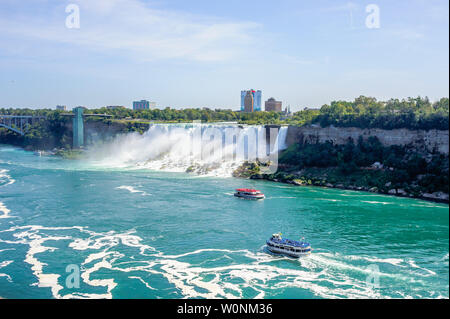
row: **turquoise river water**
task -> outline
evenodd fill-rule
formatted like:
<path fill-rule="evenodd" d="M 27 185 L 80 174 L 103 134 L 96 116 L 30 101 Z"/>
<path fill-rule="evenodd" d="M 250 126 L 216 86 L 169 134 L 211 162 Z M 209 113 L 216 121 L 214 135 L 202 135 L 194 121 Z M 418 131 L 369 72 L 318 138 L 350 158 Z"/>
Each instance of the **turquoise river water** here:
<path fill-rule="evenodd" d="M 3 145 L 0 149 L 0 297 L 7 298 L 324 298 L 449 298 L 449 206 L 444 204 L 351 191 L 309 187 L 297 187 L 278 183 L 221 177 L 201 176 L 147 169 L 102 167 L 85 161 L 65 160 L 50 156 L 39 156 L 34 153 Z M 265 240 L 276 232 L 282 232 L 285 237 L 297 239 L 303 236 L 310 242 L 314 250 L 310 256 L 298 259 L 270 255 L 265 250 Z M 265 192 L 267 199 L 257 202 L 233 198 L 233 190 L 239 187 L 253 187 Z"/>

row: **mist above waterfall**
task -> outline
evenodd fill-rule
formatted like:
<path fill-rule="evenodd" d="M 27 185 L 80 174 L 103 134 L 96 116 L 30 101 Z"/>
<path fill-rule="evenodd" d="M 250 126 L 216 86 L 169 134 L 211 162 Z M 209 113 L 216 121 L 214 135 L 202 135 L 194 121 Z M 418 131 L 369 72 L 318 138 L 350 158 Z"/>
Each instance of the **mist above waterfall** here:
<path fill-rule="evenodd" d="M 282 127 L 266 135 L 267 129 L 263 126 L 246 126 L 211 124 L 154 124 L 144 134 L 132 133 L 119 135 L 107 142 L 97 142 L 89 147 L 87 151 L 87 159 L 96 165 L 103 167 L 128 168 L 143 168 L 176 172 L 190 172 L 203 175 L 224 176 L 230 176 L 237 167 L 245 161 L 277 162 L 278 151 L 286 148 L 285 143 L 287 127 Z"/>

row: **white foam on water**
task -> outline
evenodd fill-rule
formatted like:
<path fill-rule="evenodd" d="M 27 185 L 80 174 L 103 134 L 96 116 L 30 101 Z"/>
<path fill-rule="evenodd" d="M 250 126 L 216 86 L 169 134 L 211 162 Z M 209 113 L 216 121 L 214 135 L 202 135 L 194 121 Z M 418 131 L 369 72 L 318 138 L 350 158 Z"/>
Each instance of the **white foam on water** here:
<path fill-rule="evenodd" d="M 1 201 L 0 204 L 0 213 L 3 213 L 0 215 L 0 219 L 12 218 L 10 217 L 12 216 L 9 216 L 10 211 Z"/>
<path fill-rule="evenodd" d="M 153 290 L 157 290 L 157 289 L 152 287 L 140 277 L 136 276 L 130 276 L 127 278 L 133 279 L 137 279 L 145 285 L 148 289 Z"/>
<path fill-rule="evenodd" d="M 341 200 L 335 199 L 318 198 L 315 199 L 318 200 L 328 201 L 335 202 L 341 202 Z"/>
<path fill-rule="evenodd" d="M 373 257 L 361 256 L 347 256 L 346 258 L 350 259 L 351 260 L 362 260 L 367 261 L 371 263 L 386 263 L 401 267 L 407 267 L 403 265 L 403 266 L 401 264 L 406 262 L 402 259 L 398 258 L 384 258 L 386 259 Z"/>
<path fill-rule="evenodd" d="M 297 197 L 281 196 L 277 197 L 266 197 L 266 199 L 297 199 Z"/>
<path fill-rule="evenodd" d="M 116 189 L 127 190 L 131 193 L 141 193 L 142 196 L 151 196 L 151 194 L 144 192 L 146 191 L 138 190 L 136 189 L 132 186 L 123 185 L 123 186 L 116 187 Z"/>
<path fill-rule="evenodd" d="M 114 275 L 104 278 L 98 278 L 98 273 L 103 269 L 109 272 L 133 273 L 126 278 L 140 281 L 150 290 L 155 290 L 151 275 L 161 275 L 186 298 L 261 298 L 286 288 L 294 288 L 307 291 L 318 297 L 329 298 L 387 298 L 383 291 L 368 285 L 365 278 L 373 273 L 366 267 L 371 264 L 387 264 L 398 268 L 397 272 L 386 273 L 380 270 L 375 274 L 380 277 L 408 283 L 417 282 L 417 274 L 406 270 L 419 267 L 410 260 L 406 262 L 399 258 L 379 258 L 371 256 L 348 256 L 326 252 L 318 252 L 304 258 L 296 259 L 281 256 L 276 257 L 260 251 L 220 249 L 200 249 L 180 254 L 167 254 L 143 243 L 134 229 L 120 233 L 112 231 L 101 233 L 77 226 L 66 227 L 21 226 L 8 229 L 17 240 L 10 243 L 29 245 L 25 260 L 29 264 L 38 281 L 37 286 L 44 288 L 49 288 L 55 298 L 112 298 L 114 289 L 118 284 Z M 84 291 L 63 295 L 60 274 L 45 273 L 45 263 L 38 258 L 44 252 L 54 254 L 58 252 L 56 248 L 43 245 L 48 241 L 68 241 L 67 247 L 76 250 L 83 259 L 81 263 L 81 278 L 88 287 L 103 288 L 103 292 L 95 293 Z M 191 256 L 204 261 L 196 264 L 187 261 Z M 403 294 L 404 298 L 417 295 Z M 363 265 L 354 263 L 354 261 L 363 262 Z M 223 265 L 216 265 L 219 260 Z"/>
<path fill-rule="evenodd" d="M 246 250 L 237 250 L 237 251 L 225 249 L 217 249 L 212 248 L 208 249 L 201 249 L 194 251 L 188 252 L 183 254 L 175 255 L 166 255 L 161 252 L 157 254 L 159 255 L 157 256 L 164 256 L 164 258 L 169 259 L 176 259 L 188 256 L 195 255 L 206 252 L 219 252 L 232 253 L 239 252 L 246 253 L 250 251 Z"/>
<path fill-rule="evenodd" d="M 0 262 L 0 268 L 3 268 L 7 266 L 12 263 L 14 262 L 11 260 L 7 261 Z"/>
<path fill-rule="evenodd" d="M 90 268 L 86 268 L 86 270 L 81 273 L 81 277 L 85 283 L 91 286 L 98 287 L 107 287 L 107 292 L 104 294 L 99 294 L 91 295 L 91 297 L 98 298 L 107 298 L 111 299 L 112 295 L 111 291 L 118 285 L 115 283 L 114 279 L 90 279 L 90 275 L 95 272 L 102 268 L 109 269 L 113 268 L 112 267 L 111 263 L 105 258 L 109 255 L 114 255 L 114 252 L 105 253 L 107 252 L 103 252 L 101 253 L 89 255 L 89 257 L 84 261 L 82 265 L 85 265 L 97 259 L 101 259 L 101 261 L 97 262 Z"/>
<path fill-rule="evenodd" d="M 325 267 L 329 267 L 340 270 L 344 270 L 352 272 L 359 273 L 364 275 L 368 275 L 373 274 L 373 271 L 365 266 L 350 264 L 345 262 L 345 258 L 342 258 L 339 254 L 321 253 L 314 253 L 308 258 L 319 265 Z M 380 272 L 376 274 L 380 277 L 389 277 L 406 281 L 413 279 L 401 274 L 396 274 Z"/>
<path fill-rule="evenodd" d="M 6 169 L 0 169 L 0 187 L 3 186 L 11 185 L 11 184 L 15 183 L 15 181 L 11 176 L 7 174 L 10 171 Z"/>
<path fill-rule="evenodd" d="M 11 277 L 12 276 L 7 275 L 9 274 L 0 273 L 0 277 L 5 277 L 8 282 L 12 283 L 13 281 Z"/>
<path fill-rule="evenodd" d="M 435 272 L 430 270 L 426 268 L 421 267 L 416 264 L 415 264 L 414 260 L 410 259 L 407 261 L 408 263 L 411 267 L 425 271 L 428 275 L 435 276 L 436 274 Z"/>
<path fill-rule="evenodd" d="M 394 204 L 392 203 L 386 202 L 374 201 L 363 201 L 361 202 L 372 204 L 380 204 L 385 205 Z"/>
<path fill-rule="evenodd" d="M 37 283 L 33 284 L 41 288 L 50 288 L 52 295 L 56 298 L 78 298 L 78 294 L 70 294 L 63 296 L 59 294 L 63 287 L 58 281 L 60 277 L 60 274 L 44 273 L 44 268 L 47 264 L 40 261 L 35 255 L 45 252 L 54 252 L 58 248 L 45 246 L 43 244 L 47 241 L 52 241 L 69 240 L 73 237 L 67 236 L 50 236 L 44 237 L 39 234 L 40 231 L 45 230 L 52 230 L 56 231 L 65 230 L 82 230 L 83 228 L 78 226 L 70 227 L 46 227 L 34 225 L 30 226 L 18 226 L 10 229 L 7 231 L 21 230 L 28 229 L 28 230 L 17 232 L 12 235 L 20 240 L 15 243 L 25 244 L 29 246 L 29 248 L 26 254 L 24 262 L 25 262 L 31 265 L 31 269 L 38 281 Z M 110 295 L 85 294 L 85 296 L 97 298 L 106 298 Z"/>
<path fill-rule="evenodd" d="M 61 276 L 58 274 L 44 274 L 43 268 L 45 264 L 39 261 L 34 255 L 48 251 L 53 251 L 57 248 L 43 246 L 44 241 L 53 240 L 67 239 L 64 237 L 52 237 L 42 238 L 41 236 L 27 232 L 23 232 L 25 233 L 18 234 L 17 237 L 27 237 L 31 239 L 28 243 L 30 247 L 26 255 L 25 262 L 31 265 L 31 269 L 38 280 L 37 286 L 44 288 L 50 288 L 54 297 L 56 298 L 60 298 L 59 291 L 64 287 L 58 284 L 58 278 Z"/>
<path fill-rule="evenodd" d="M 10 264 L 14 262 L 15 261 L 9 260 L 1 262 L 0 263 L 0 269 L 3 268 L 7 267 Z M 12 282 L 12 279 L 10 275 L 4 273 L 0 273 L 0 277 L 4 277 L 10 282 Z"/>
<path fill-rule="evenodd" d="M 441 205 L 425 204 L 411 204 L 411 206 L 419 207 L 432 208 L 442 208 L 449 209 L 449 206 L 447 205 L 441 204 Z"/>

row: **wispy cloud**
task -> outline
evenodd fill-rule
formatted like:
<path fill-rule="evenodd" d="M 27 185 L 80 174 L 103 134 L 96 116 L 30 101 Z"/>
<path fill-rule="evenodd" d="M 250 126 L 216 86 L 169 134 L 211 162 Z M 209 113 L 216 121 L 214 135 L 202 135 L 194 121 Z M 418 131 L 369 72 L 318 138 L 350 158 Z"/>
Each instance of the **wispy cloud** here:
<path fill-rule="evenodd" d="M 411 29 L 406 29 L 402 28 L 404 29 L 395 29 L 391 31 L 391 34 L 396 37 L 407 40 L 416 40 L 421 39 L 425 37 L 424 33 Z"/>
<path fill-rule="evenodd" d="M 298 57 L 285 54 L 284 53 L 281 57 L 287 62 L 291 64 L 306 65 L 311 65 L 315 62 L 314 61 Z"/>
<path fill-rule="evenodd" d="M 317 7 L 310 7 L 308 6 L 299 10 L 296 10 L 297 14 L 312 14 L 310 13 L 323 14 L 332 13 L 345 12 L 349 13 L 354 10 L 362 10 L 362 6 L 354 2 L 349 1 L 347 2 L 344 1 L 323 6 L 318 5 Z"/>
<path fill-rule="evenodd" d="M 165 10 L 157 10 L 138 0 L 76 0 L 72 1 L 80 6 L 81 29 L 66 29 L 65 24 L 66 13 L 63 8 L 70 2 L 52 1 L 45 1 L 51 10 L 39 13 L 34 13 L 29 10 L 17 10 L 17 4 L 14 11 L 7 14 L 0 14 L 0 32 L 4 35 L 19 37 L 26 41 L 34 40 L 45 41 L 44 43 L 65 44 L 73 45 L 75 49 L 87 49 L 107 51 L 112 50 L 117 50 L 142 61 L 164 59 L 184 59 L 200 61 L 223 61 L 237 57 L 245 50 L 251 48 L 252 34 L 260 28 L 259 24 L 247 21 L 225 21 L 221 19 Z M 39 4 L 43 0 L 35 0 L 30 3 Z"/>

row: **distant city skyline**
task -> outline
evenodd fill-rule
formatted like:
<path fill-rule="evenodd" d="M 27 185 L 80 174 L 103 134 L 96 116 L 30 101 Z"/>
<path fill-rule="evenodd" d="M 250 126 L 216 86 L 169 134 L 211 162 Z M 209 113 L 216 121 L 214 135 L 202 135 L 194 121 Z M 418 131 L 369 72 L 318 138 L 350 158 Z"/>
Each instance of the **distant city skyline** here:
<path fill-rule="evenodd" d="M 270 111 L 281 112 L 282 110 L 282 101 L 278 101 L 274 99 L 276 98 L 270 97 L 265 103 L 265 111 Z"/>
<path fill-rule="evenodd" d="M 305 108 L 318 108 L 335 100 L 352 100 L 361 95 L 382 99 L 427 96 L 433 101 L 449 95 L 449 4 L 447 0 L 349 1 L 334 0 L 304 1 L 293 0 L 267 1 L 249 0 L 245 1 L 167 0 L 48 0 L 10 1 L 0 1 L 0 107 L 53 108 L 57 105 L 98 107 L 110 105 L 122 105 L 131 108 L 133 101 L 149 96 L 159 107 L 241 109 L 238 92 L 246 88 L 262 89 L 264 99 L 273 96 L 295 111 Z M 79 29 L 72 9 L 79 8 Z"/>
<path fill-rule="evenodd" d="M 263 91 L 259 90 L 249 89 L 251 90 L 243 90 L 242 89 L 240 97 L 241 96 L 240 110 L 243 111 L 245 110 L 245 98 L 248 92 L 252 92 L 251 93 L 253 97 L 253 108 L 252 106 L 253 111 L 262 111 L 262 92 Z"/>

